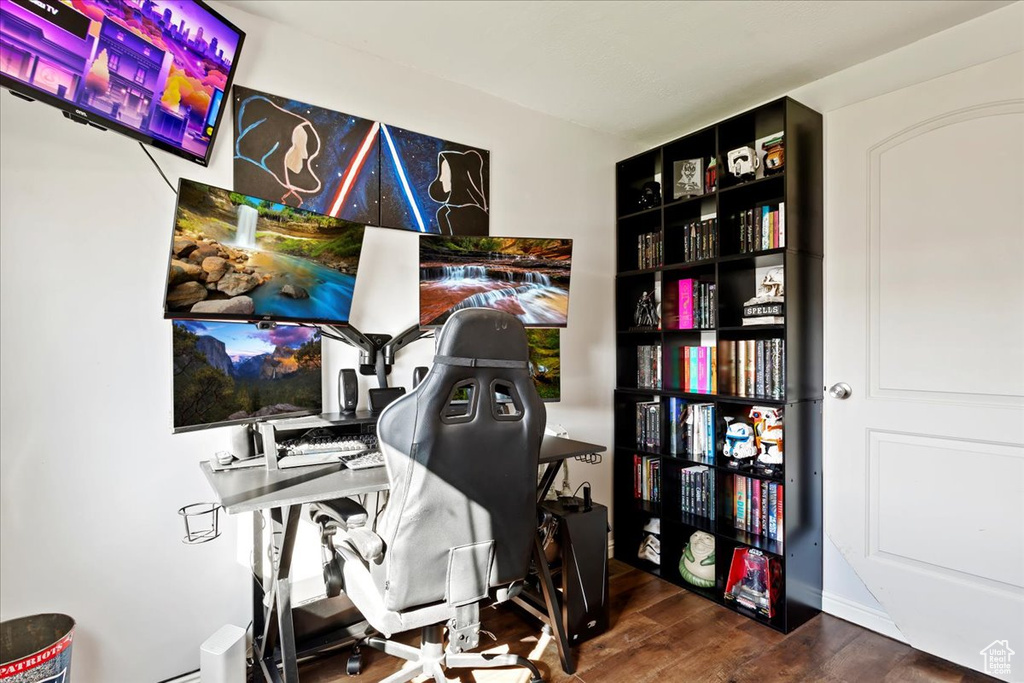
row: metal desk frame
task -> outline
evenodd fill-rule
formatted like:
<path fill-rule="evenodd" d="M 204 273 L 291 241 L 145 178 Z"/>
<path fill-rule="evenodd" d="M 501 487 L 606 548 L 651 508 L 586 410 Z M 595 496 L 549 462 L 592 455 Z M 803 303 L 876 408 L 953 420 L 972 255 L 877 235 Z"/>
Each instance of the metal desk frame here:
<path fill-rule="evenodd" d="M 207 461 L 201 467 L 219 502 L 229 514 L 256 512 L 253 519 L 254 560 L 253 567 L 253 635 L 254 659 L 258 667 L 254 672 L 255 683 L 266 681 L 298 683 L 296 644 L 292 617 L 290 571 L 302 504 L 387 490 L 389 484 L 385 468 L 350 470 L 336 464 L 273 471 L 262 467 L 214 472 Z M 533 560 L 538 570 L 547 611 L 546 622 L 552 627 L 563 670 L 568 674 L 574 673 L 575 669 L 551 574 L 538 538 L 533 547 Z M 545 436 L 538 461 L 544 468 L 538 488 L 538 502 L 542 501 L 556 478 L 562 461 L 568 458 L 606 451 L 604 446 L 557 437 Z M 270 510 L 271 523 L 281 525 L 283 530 L 275 564 L 267 585 L 263 581 L 263 510 Z M 348 629 L 348 634 L 353 637 L 365 631 L 365 621 Z M 264 597 L 270 591 L 269 607 L 264 605 Z M 365 417 L 359 416 L 351 424 L 363 422 Z M 283 672 L 278 671 L 278 660 L 282 664 Z"/>

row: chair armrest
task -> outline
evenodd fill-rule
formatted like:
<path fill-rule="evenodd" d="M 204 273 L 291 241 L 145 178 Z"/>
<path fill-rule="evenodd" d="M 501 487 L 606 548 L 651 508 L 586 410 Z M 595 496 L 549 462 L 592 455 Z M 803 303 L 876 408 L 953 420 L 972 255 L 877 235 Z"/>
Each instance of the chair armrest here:
<path fill-rule="evenodd" d="M 324 527 L 332 526 L 343 531 L 355 529 L 365 526 L 368 520 L 368 514 L 365 508 L 351 498 L 341 498 L 332 500 L 318 502 L 309 504 L 309 514 L 314 523 Z"/>
<path fill-rule="evenodd" d="M 363 528 L 355 528 L 339 533 L 335 540 L 336 550 L 343 544 L 358 553 L 365 563 L 379 563 L 383 557 L 384 545 L 383 539 L 373 531 Z"/>

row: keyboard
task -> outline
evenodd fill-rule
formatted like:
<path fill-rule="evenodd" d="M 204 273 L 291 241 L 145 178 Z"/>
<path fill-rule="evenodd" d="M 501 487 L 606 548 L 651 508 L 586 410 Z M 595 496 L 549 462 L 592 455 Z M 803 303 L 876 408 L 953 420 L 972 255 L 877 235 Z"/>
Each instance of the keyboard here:
<path fill-rule="evenodd" d="M 344 462 L 347 468 L 355 470 L 384 466 L 384 457 L 381 451 L 377 450 L 372 450 L 364 454 L 349 458 L 345 458 Z"/>
<path fill-rule="evenodd" d="M 309 456 L 319 454 L 331 454 L 336 456 L 363 451 L 376 447 L 377 443 L 375 437 L 371 435 L 351 436 L 340 436 L 328 434 L 322 435 L 292 439 L 279 443 L 279 454 L 286 457 L 297 456 Z"/>

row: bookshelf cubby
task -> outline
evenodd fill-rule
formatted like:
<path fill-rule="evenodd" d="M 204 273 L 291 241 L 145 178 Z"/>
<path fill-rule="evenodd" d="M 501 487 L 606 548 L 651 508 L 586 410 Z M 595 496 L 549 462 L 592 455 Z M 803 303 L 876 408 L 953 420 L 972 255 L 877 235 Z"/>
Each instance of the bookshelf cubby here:
<path fill-rule="evenodd" d="M 823 143 L 821 115 L 790 98 L 780 98 L 617 163 L 616 387 L 614 401 L 614 528 L 616 558 L 783 632 L 790 632 L 820 611 L 822 580 L 822 506 L 821 445 L 823 298 L 822 273 L 823 247 Z M 776 560 L 783 571 L 775 613 L 770 619 L 724 598 L 734 548 L 753 548 Z M 754 467 L 755 458 L 735 460 L 723 454 L 728 423 L 752 423 L 749 412 L 756 406 L 775 411 L 783 421 L 783 464 Z M 737 179 L 728 170 L 727 153 L 782 131 L 785 164 L 771 174 Z M 767 271 L 783 268 L 786 294 L 781 319 L 758 325 L 743 325 L 743 307 Z M 715 587 L 691 586 L 679 572 L 680 557 L 691 535 L 699 530 L 715 537 Z M 748 487 L 759 492 L 785 490 L 773 520 L 780 526 L 773 535 L 746 519 L 736 521 L 736 496 Z M 717 184 L 694 196 L 675 196 L 673 175 L 678 161 L 701 158 L 704 170 L 716 158 Z M 673 436 L 686 429 L 679 406 L 704 404 L 701 423 L 713 422 L 713 430 L 701 432 L 702 443 L 713 442 L 714 461 L 672 443 Z M 696 286 L 685 281 L 714 286 L 712 315 L 690 329 L 679 301 Z M 638 405 L 660 405 L 660 447 L 638 443 Z M 740 345 L 763 363 L 759 398 L 746 394 L 746 376 L 735 376 Z M 659 328 L 636 327 L 633 317 L 640 297 L 653 291 L 658 294 Z M 660 519 L 661 564 L 637 557 L 649 521 Z M 660 386 L 641 386 L 642 347 L 660 347 Z M 684 243 L 694 223 L 710 225 L 714 233 L 706 248 L 695 254 Z M 652 267 L 640 261 L 641 235 L 656 234 L 661 263 Z M 639 206 L 640 189 L 652 180 L 661 183 L 661 206 Z M 638 478 L 654 471 L 659 500 L 645 500 L 637 494 Z M 688 347 L 709 365 L 689 382 Z M 751 226 L 763 224 L 759 242 Z M 708 356 L 717 363 L 712 373 Z"/>

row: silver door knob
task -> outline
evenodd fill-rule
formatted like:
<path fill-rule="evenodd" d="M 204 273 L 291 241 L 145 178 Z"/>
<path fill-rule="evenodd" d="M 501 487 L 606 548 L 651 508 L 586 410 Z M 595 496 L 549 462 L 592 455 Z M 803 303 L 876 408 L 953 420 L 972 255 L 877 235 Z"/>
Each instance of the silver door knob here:
<path fill-rule="evenodd" d="M 851 388 L 846 382 L 841 382 L 833 385 L 829 390 L 829 395 L 834 398 L 839 399 L 846 399 L 853 393 Z"/>

